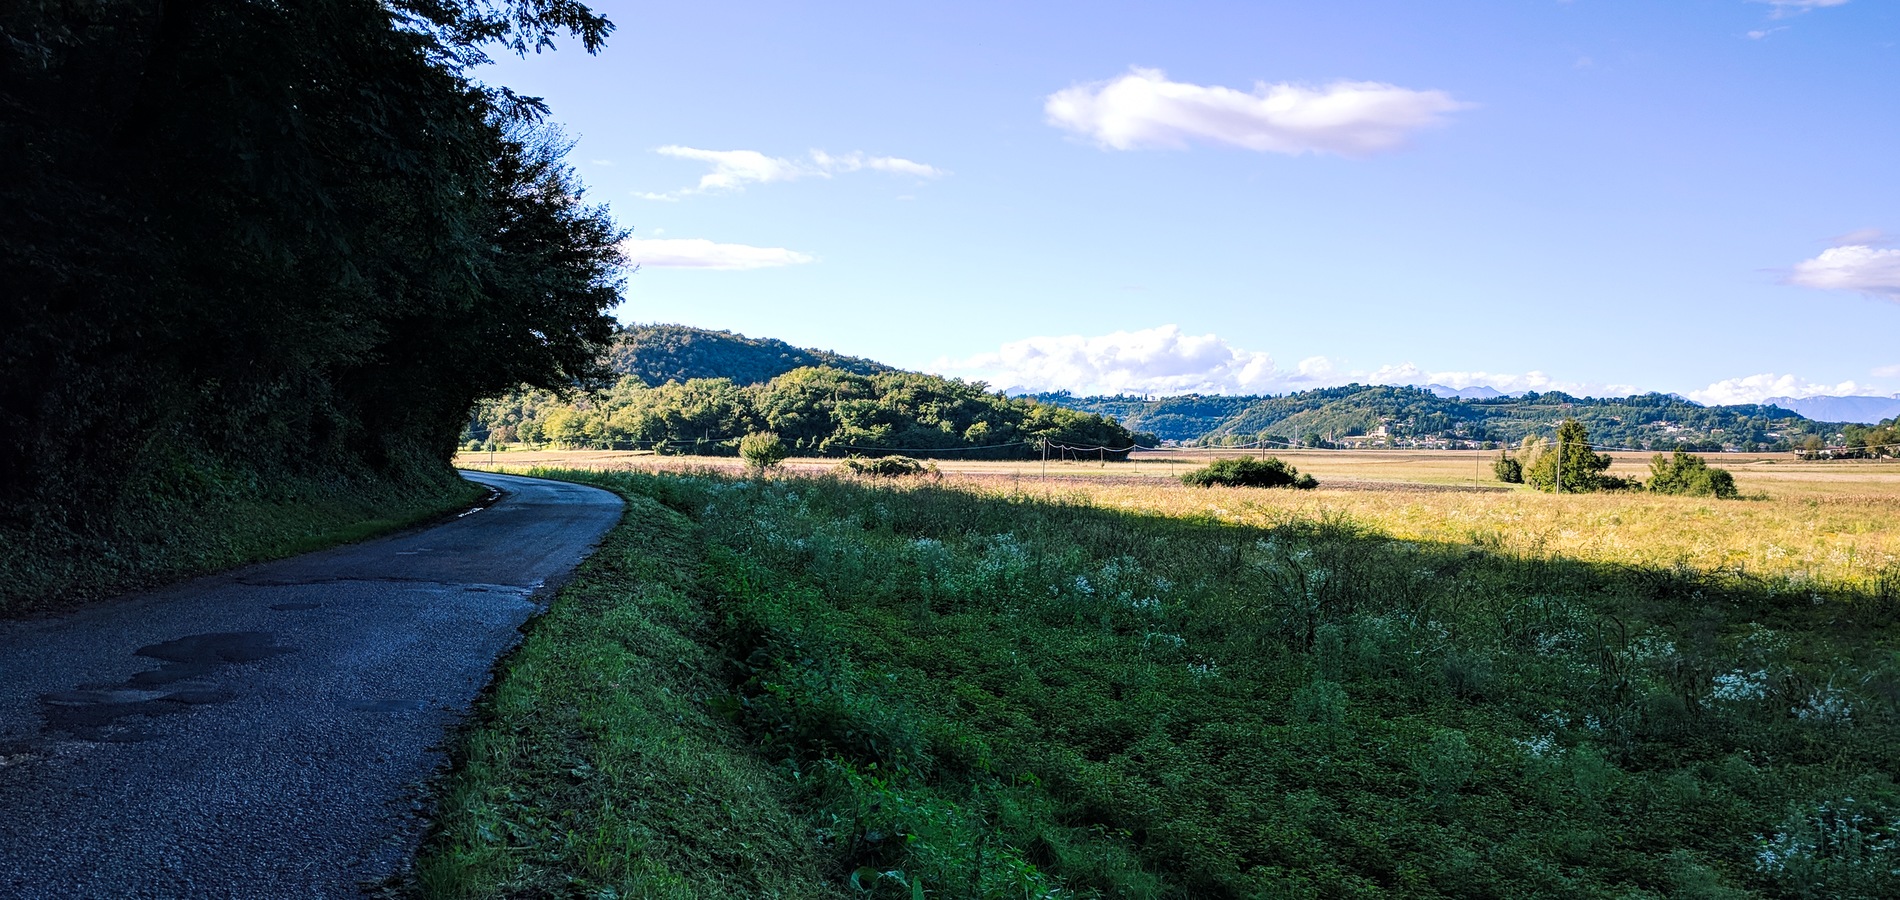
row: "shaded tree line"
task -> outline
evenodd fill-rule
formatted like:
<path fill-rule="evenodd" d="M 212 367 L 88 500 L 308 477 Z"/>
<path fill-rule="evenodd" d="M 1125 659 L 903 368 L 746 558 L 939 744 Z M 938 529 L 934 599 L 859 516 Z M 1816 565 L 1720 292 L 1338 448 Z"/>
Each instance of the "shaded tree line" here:
<path fill-rule="evenodd" d="M 956 452 L 963 458 L 1017 458 L 1040 455 L 1040 443 L 1122 449 L 1137 443 L 1152 445 L 1153 435 L 1134 435 L 1115 419 L 989 391 L 983 384 L 919 373 L 895 372 L 867 375 L 829 367 L 803 367 L 761 384 L 741 385 L 728 378 L 690 379 L 651 386 L 631 375 L 605 390 L 565 397 L 552 391 L 522 390 L 481 404 L 463 436 L 469 449 L 519 443 L 574 448 L 657 449 L 663 452 L 734 455 L 743 436 L 756 432 L 774 433 L 791 454 L 805 456 L 873 455 L 899 449 Z"/>
<path fill-rule="evenodd" d="M 538 53 L 566 34 L 594 53 L 614 26 L 575 0 L 304 0 L 282 3 L 211 3 L 204 0 L 36 0 L 0 8 L 0 240 L 0 528 L 98 532 L 156 495 L 189 495 L 210 480 L 259 484 L 295 477 L 406 479 L 441 476 L 474 400 L 522 384 L 559 385 L 592 372 L 619 295 L 621 233 L 604 208 L 586 203 L 539 100 L 473 82 L 468 73 L 490 47 Z"/>

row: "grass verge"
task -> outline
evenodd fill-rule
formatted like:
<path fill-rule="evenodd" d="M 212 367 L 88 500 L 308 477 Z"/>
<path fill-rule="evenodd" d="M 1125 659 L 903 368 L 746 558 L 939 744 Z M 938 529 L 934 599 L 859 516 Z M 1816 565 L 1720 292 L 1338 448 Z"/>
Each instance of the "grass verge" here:
<path fill-rule="evenodd" d="M 840 894 L 801 817 L 787 803 L 794 792 L 782 774 L 750 752 L 745 736 L 717 715 L 712 701 L 730 696 L 723 658 L 712 641 L 714 623 L 700 587 L 704 545 L 695 521 L 662 502 L 670 496 L 649 478 L 636 485 L 610 474 L 555 473 L 616 490 L 629 502 L 624 518 L 531 627 L 522 645 L 507 658 L 460 746 L 454 771 L 440 788 L 438 820 L 415 869 L 415 892 L 430 898 L 547 897 L 678 898 L 825 898 Z"/>
<path fill-rule="evenodd" d="M 466 507 L 484 495 L 488 489 L 457 477 L 452 470 L 414 471 L 402 480 L 368 477 L 266 479 L 250 474 L 196 468 L 155 481 L 143 490 L 129 492 L 116 509 L 94 514 L 91 531 L 82 534 L 46 515 L 18 527 L 0 527 L 0 618 L 30 615 L 212 572 L 358 541 L 423 523 Z"/>

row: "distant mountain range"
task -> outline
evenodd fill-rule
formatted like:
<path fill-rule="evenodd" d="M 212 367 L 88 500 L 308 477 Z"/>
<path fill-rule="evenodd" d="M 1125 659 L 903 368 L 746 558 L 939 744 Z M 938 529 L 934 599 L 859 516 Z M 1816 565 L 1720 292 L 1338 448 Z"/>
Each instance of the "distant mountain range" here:
<path fill-rule="evenodd" d="M 1900 416 L 1900 393 L 1890 397 L 1872 396 L 1817 396 L 1801 398 L 1780 397 L 1770 398 L 1767 402 L 1796 412 L 1811 419 L 1866 424 L 1873 424 Z"/>
<path fill-rule="evenodd" d="M 1507 396 L 1522 396 L 1523 392 L 1508 395 L 1494 388 L 1487 386 L 1474 386 L 1463 388 L 1452 388 L 1438 383 L 1413 387 L 1421 387 L 1442 398 L 1451 399 L 1486 400 Z"/>
<path fill-rule="evenodd" d="M 1792 447 L 1813 436 L 1834 444 L 1845 423 L 1872 423 L 1900 415 L 1900 397 L 1838 397 L 1782 398 L 1763 404 L 1704 406 L 1677 395 L 1654 393 L 1622 398 L 1581 398 L 1558 392 L 1507 394 L 1490 387 L 1354 385 L 1276 396 L 1181 395 L 1152 399 L 1130 396 L 1076 397 L 1064 392 L 1025 395 L 1042 402 L 1115 417 L 1132 430 L 1183 443 L 1244 443 L 1266 436 L 1289 442 L 1423 447 L 1515 442 L 1530 434 L 1548 434 L 1565 416 L 1582 420 L 1600 445 L 1644 449 L 1775 449 Z M 612 370 L 654 384 L 703 378 L 729 378 L 741 385 L 763 383 L 799 367 L 828 366 L 867 375 L 900 370 L 868 359 L 790 345 L 782 341 L 673 325 L 636 325 L 620 330 L 605 361 Z"/>

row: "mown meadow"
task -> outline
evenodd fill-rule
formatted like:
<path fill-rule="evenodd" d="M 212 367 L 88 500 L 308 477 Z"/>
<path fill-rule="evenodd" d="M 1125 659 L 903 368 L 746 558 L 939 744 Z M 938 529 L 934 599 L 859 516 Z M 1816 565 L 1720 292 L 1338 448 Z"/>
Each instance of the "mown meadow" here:
<path fill-rule="evenodd" d="M 1347 502 L 1295 509 L 1248 492 L 1110 486 L 1062 495 L 951 483 L 566 471 L 629 496 L 629 516 L 507 663 L 441 792 L 438 825 L 417 868 L 419 893 L 435 896 L 795 897 L 1883 897 L 1900 895 L 1900 727 L 1900 569 L 1878 558 L 1832 569 L 1780 559 L 1756 567 L 1701 563 L 1718 556 L 1558 553 L 1561 544 L 1447 525 L 1435 532 Z M 1662 497 L 1656 515 L 1698 517 L 1696 503 Z M 1596 515 L 1640 515 L 1642 507 L 1602 507 Z"/>

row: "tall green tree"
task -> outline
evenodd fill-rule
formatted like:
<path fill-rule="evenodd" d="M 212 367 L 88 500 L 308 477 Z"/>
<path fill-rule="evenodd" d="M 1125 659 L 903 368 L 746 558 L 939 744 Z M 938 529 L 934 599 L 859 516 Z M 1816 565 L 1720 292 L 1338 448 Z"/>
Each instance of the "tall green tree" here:
<path fill-rule="evenodd" d="M 1524 461 L 1522 473 L 1524 482 L 1540 490 L 1582 493 L 1599 490 L 1606 486 L 1605 473 L 1612 461 L 1608 455 L 1596 453 L 1591 443 L 1587 428 L 1576 419 L 1565 419 L 1559 425 L 1555 439 L 1547 446 L 1539 446 L 1534 458 Z"/>

